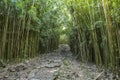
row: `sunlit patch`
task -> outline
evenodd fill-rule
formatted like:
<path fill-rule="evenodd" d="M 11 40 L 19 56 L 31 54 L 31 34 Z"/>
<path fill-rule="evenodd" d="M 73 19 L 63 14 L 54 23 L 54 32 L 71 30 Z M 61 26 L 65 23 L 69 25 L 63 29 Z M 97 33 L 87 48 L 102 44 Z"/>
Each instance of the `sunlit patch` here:
<path fill-rule="evenodd" d="M 59 70 L 57 69 L 55 70 L 50 70 L 47 72 L 52 73 L 53 73 Z"/>
<path fill-rule="evenodd" d="M 62 30 L 65 30 L 66 28 L 67 27 L 63 27 Z"/>
<path fill-rule="evenodd" d="M 56 10 L 57 8 L 57 6 L 54 6 L 53 10 Z"/>

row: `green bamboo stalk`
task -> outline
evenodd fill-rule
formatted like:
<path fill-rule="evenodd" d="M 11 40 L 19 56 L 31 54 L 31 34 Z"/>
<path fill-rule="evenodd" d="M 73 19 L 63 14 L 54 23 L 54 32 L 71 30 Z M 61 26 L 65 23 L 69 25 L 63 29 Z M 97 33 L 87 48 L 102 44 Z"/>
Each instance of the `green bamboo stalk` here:
<path fill-rule="evenodd" d="M 4 56 L 6 43 L 7 39 L 6 41 L 7 35 L 8 26 L 9 16 L 10 6 L 8 5 L 6 14 L 4 27 L 2 40 L 3 45 L 2 43 L 2 49 L 1 54 L 2 52 L 1 59 L 4 59 Z"/>

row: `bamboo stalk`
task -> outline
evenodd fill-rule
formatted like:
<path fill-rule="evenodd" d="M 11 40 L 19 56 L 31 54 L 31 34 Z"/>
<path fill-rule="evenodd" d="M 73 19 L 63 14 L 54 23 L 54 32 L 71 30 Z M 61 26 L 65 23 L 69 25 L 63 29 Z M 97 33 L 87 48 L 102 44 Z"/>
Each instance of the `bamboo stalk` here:
<path fill-rule="evenodd" d="M 2 46 L 2 52 L 1 50 L 2 55 L 1 56 L 3 60 L 4 58 L 5 49 L 6 43 L 7 34 L 8 26 L 9 16 L 10 6 L 8 6 L 6 15 L 5 20 L 4 28 L 3 32 L 2 43 L 3 43 Z"/>

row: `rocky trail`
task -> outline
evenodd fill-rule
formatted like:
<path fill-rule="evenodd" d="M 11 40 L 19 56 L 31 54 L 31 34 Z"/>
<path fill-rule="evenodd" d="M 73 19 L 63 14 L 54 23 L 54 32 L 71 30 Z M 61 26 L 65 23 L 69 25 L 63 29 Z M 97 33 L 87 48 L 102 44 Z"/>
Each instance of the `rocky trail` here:
<path fill-rule="evenodd" d="M 104 71 L 101 70 L 101 71 L 98 70 L 95 65 L 91 64 L 85 64 L 77 61 L 72 55 L 68 46 L 62 46 L 62 49 L 61 47 L 57 50 L 54 51 L 54 52 L 46 54 L 43 54 L 36 58 L 26 61 L 23 62 L 15 65 L 10 65 L 5 68 L 1 70 L 0 71 L 0 80 L 120 80 L 118 79 L 113 77 L 112 74 L 107 75 L 107 78 L 104 74 Z"/>

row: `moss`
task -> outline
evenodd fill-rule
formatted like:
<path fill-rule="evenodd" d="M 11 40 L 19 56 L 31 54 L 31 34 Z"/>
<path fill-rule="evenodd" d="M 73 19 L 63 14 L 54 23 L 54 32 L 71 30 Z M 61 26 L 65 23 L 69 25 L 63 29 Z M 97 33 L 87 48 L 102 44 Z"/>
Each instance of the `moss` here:
<path fill-rule="evenodd" d="M 69 60 L 68 59 L 64 59 L 63 64 L 67 66 L 70 66 L 71 64 Z"/>

